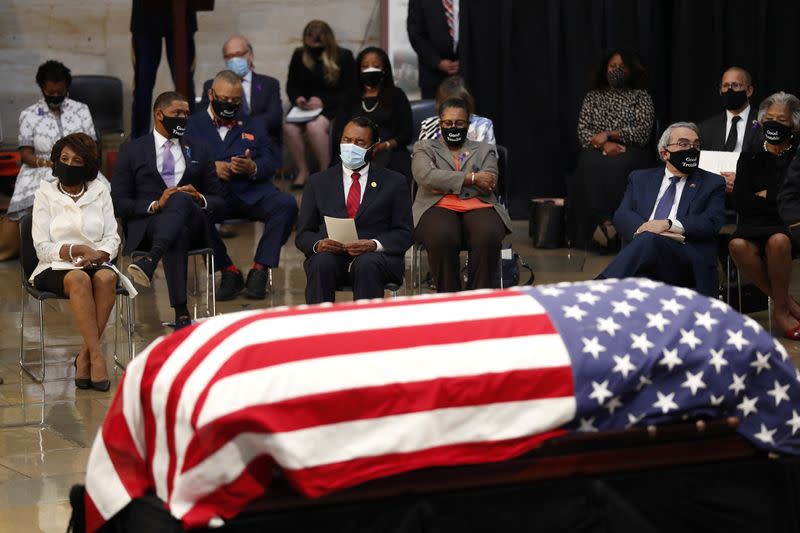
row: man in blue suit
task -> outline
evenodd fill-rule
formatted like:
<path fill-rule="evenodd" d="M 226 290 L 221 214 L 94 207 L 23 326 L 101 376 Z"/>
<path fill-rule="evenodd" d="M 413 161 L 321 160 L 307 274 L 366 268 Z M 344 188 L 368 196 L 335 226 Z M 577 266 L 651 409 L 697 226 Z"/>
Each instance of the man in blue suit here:
<path fill-rule="evenodd" d="M 146 256 L 130 265 L 128 271 L 138 284 L 149 286 L 157 263 L 162 259 L 169 293 L 170 304 L 175 310 L 175 329 L 188 326 L 191 322 L 186 303 L 188 249 L 207 246 L 209 221 L 226 209 L 222 189 L 215 175 L 214 162 L 204 145 L 193 141 L 184 135 L 189 107 L 188 101 L 179 93 L 170 91 L 159 95 L 154 104 L 154 132 L 122 144 L 115 167 L 111 193 L 116 215 L 123 220 L 126 236 L 124 255 L 136 250 L 149 250 Z"/>
<path fill-rule="evenodd" d="M 295 244 L 306 255 L 305 268 L 307 276 L 306 300 L 309 304 L 334 301 L 336 288 L 348 284 L 352 286 L 354 299 L 383 298 L 385 283 L 401 283 L 404 271 L 404 254 L 413 243 L 413 224 L 409 191 L 406 178 L 402 174 L 369 164 L 372 148 L 379 142 L 377 125 L 366 117 L 356 117 L 348 122 L 343 131 L 340 148 L 342 163 L 310 176 L 304 189 Z M 352 243 L 342 243 L 329 238 L 324 220 L 325 216 L 337 218 L 353 218 L 359 239 Z"/>
<path fill-rule="evenodd" d="M 724 220 L 725 183 L 722 177 L 699 168 L 699 130 L 694 123 L 679 122 L 669 126 L 661 136 L 658 146 L 660 156 L 665 162 L 665 167 L 635 171 L 631 173 L 624 197 L 614 216 L 614 225 L 625 244 L 622 250 L 598 278 L 619 278 L 642 276 L 680 286 L 694 287 L 700 293 L 712 297 L 718 294 L 716 239 Z"/>
<path fill-rule="evenodd" d="M 227 208 L 223 216 L 216 221 L 233 218 L 246 218 L 263 222 L 265 230 L 257 246 L 254 261 L 245 282 L 241 273 L 233 264 L 216 229 L 212 228 L 211 237 L 216 263 L 222 271 L 221 285 L 216 295 L 218 300 L 234 299 L 244 287 L 248 298 L 261 299 L 267 295 L 267 269 L 278 266 L 281 246 L 287 241 L 297 216 L 297 204 L 292 196 L 277 189 L 271 182 L 274 171 L 282 164 L 280 151 L 268 135 L 261 119 L 239 115 L 242 98 L 242 82 L 233 71 L 223 70 L 215 76 L 212 86 L 208 91 L 209 105 L 188 118 L 187 133 L 192 138 L 206 143 L 215 161 L 216 171 L 224 190 Z"/>
<path fill-rule="evenodd" d="M 226 68 L 232 71 L 242 80 L 243 92 L 239 113 L 240 117 L 258 117 L 265 123 L 267 131 L 274 141 L 279 144 L 282 126 L 283 112 L 280 96 L 280 84 L 278 80 L 272 77 L 254 72 L 254 58 L 252 46 L 248 40 L 241 36 L 233 36 L 226 41 L 222 49 L 223 57 L 226 63 Z M 213 80 L 209 79 L 204 82 L 200 105 L 198 109 L 205 110 L 209 104 L 209 93 Z"/>

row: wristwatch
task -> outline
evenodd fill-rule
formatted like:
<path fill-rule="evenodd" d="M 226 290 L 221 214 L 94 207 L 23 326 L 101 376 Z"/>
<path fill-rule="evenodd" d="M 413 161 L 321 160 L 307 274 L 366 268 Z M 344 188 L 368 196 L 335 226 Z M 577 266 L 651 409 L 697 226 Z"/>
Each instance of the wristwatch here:
<path fill-rule="evenodd" d="M 670 230 L 673 225 L 673 223 L 671 219 L 667 219 L 668 226 L 667 230 Z"/>

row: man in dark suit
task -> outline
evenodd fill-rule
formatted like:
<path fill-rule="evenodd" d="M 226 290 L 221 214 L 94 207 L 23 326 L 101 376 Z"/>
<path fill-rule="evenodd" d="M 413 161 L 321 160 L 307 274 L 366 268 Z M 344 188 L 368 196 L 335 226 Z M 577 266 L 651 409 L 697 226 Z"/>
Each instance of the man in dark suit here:
<path fill-rule="evenodd" d="M 725 111 L 711 117 L 699 124 L 701 146 L 703 150 L 743 152 L 757 149 L 760 142 L 760 137 L 757 118 L 757 108 L 750 105 L 750 99 L 754 91 L 750 74 L 746 70 L 735 66 L 727 69 L 722 75 L 719 92 Z M 735 172 L 723 172 L 723 176 L 726 181 L 726 192 L 732 192 L 735 179 Z"/>
<path fill-rule="evenodd" d="M 297 205 L 294 197 L 277 189 L 271 182 L 274 171 L 282 164 L 280 151 L 268 135 L 261 119 L 254 117 L 240 117 L 239 110 L 243 98 L 241 80 L 233 71 L 224 70 L 216 75 L 208 92 L 209 105 L 189 118 L 187 130 L 189 136 L 205 143 L 210 149 L 225 195 L 227 206 L 221 221 L 225 218 L 245 218 L 264 222 L 265 230 L 258 244 L 253 264 L 245 282 L 241 273 L 233 264 L 216 229 L 211 229 L 211 239 L 215 254 L 215 263 L 222 271 L 221 285 L 216 294 L 218 300 L 234 299 L 244 287 L 248 298 L 260 299 L 266 296 L 268 269 L 278 266 L 281 248 L 288 238 L 297 217 Z"/>
<path fill-rule="evenodd" d="M 423 100 L 434 98 L 439 84 L 448 76 L 457 74 L 459 70 L 458 48 L 459 30 L 459 0 L 409 0 L 407 19 L 407 29 L 409 40 L 418 57 L 419 83 Z"/>
<path fill-rule="evenodd" d="M 336 287 L 349 284 L 353 287 L 354 299 L 382 298 L 386 282 L 402 283 L 404 268 L 404 254 L 413 243 L 413 225 L 409 192 L 406 178 L 400 173 L 368 164 L 372 148 L 379 141 L 377 125 L 366 117 L 356 117 L 348 122 L 343 131 L 340 145 L 342 164 L 310 176 L 303 193 L 295 244 L 307 257 L 304 265 L 307 277 L 306 300 L 309 304 L 334 301 Z M 342 243 L 329 238 L 324 220 L 325 216 L 337 218 L 354 218 L 359 240 L 353 243 Z"/>
<path fill-rule="evenodd" d="M 210 219 L 225 208 L 221 189 L 214 172 L 213 160 L 203 144 L 184 137 L 189 106 L 186 98 L 176 92 L 167 92 L 157 96 L 153 111 L 155 128 L 152 133 L 126 143 L 122 145 L 115 166 L 111 194 L 116 215 L 121 218 L 126 229 L 126 241 L 123 253 L 128 254 L 135 250 L 149 250 L 146 256 L 129 265 L 128 272 L 138 284 L 149 286 L 158 261 L 163 260 L 171 307 L 175 310 L 176 330 L 191 323 L 186 303 L 186 292 L 188 249 L 207 246 L 207 233 Z"/>
<path fill-rule="evenodd" d="M 173 13 L 172 3 L 161 0 L 133 0 L 130 24 L 134 73 L 131 137 L 136 138 L 149 133 L 152 94 L 162 53 L 162 42 L 166 40 L 167 56 L 173 80 L 176 73 Z M 194 35 L 197 30 L 196 10 L 189 1 L 186 10 L 187 54 L 189 90 L 187 96 L 191 112 L 194 106 L 194 84 L 193 80 L 195 57 Z"/>
<path fill-rule="evenodd" d="M 254 58 L 252 46 L 248 40 L 241 36 L 233 36 L 227 40 L 223 46 L 222 52 L 227 68 L 237 74 L 242 81 L 243 91 L 241 106 L 239 111 L 240 117 L 259 117 L 265 123 L 268 133 L 279 146 L 282 126 L 283 112 L 280 96 L 280 84 L 278 80 L 272 77 L 254 72 Z M 210 79 L 205 81 L 198 109 L 205 110 L 209 104 L 208 94 L 214 80 Z"/>
<path fill-rule="evenodd" d="M 666 129 L 659 142 L 659 152 L 666 166 L 631 172 L 624 197 L 614 216 L 613 223 L 626 245 L 598 278 L 620 278 L 643 276 L 680 286 L 694 287 L 699 292 L 708 296 L 717 296 L 718 289 L 716 239 L 724 220 L 724 180 L 721 176 L 699 169 L 699 130 L 693 123 L 676 123 Z"/>

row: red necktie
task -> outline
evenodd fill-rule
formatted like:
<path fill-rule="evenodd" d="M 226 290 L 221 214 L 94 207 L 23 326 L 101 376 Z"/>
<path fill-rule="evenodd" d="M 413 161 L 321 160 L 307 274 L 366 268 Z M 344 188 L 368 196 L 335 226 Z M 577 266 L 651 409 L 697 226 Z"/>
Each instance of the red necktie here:
<path fill-rule="evenodd" d="M 442 2 L 445 12 L 449 35 L 453 38 L 455 34 L 454 29 L 455 26 L 454 21 L 454 9 L 453 5 L 452 0 L 442 0 Z"/>
<path fill-rule="evenodd" d="M 361 188 L 359 180 L 361 175 L 357 171 L 351 174 L 352 183 L 348 192 L 346 204 L 346 210 L 349 218 L 355 218 L 357 212 L 361 201 Z"/>

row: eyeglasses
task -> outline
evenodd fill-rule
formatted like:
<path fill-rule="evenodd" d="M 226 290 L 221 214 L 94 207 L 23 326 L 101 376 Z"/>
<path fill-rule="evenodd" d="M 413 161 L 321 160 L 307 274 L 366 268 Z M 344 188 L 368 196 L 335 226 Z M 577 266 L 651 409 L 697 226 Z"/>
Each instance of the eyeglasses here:
<path fill-rule="evenodd" d="M 467 125 L 467 121 L 463 120 L 458 120 L 454 121 L 448 120 L 440 120 L 441 127 L 446 128 L 450 128 L 454 127 L 461 128 L 465 127 Z"/>
<path fill-rule="evenodd" d="M 727 90 L 729 89 L 735 91 L 739 91 L 747 88 L 748 85 L 737 82 L 732 82 L 730 83 L 723 83 L 719 86 L 721 90 Z"/>
<path fill-rule="evenodd" d="M 676 143 L 667 144 L 666 146 L 679 146 L 683 150 L 694 148 L 701 151 L 701 146 L 700 142 L 691 143 L 687 141 L 680 141 Z"/>

